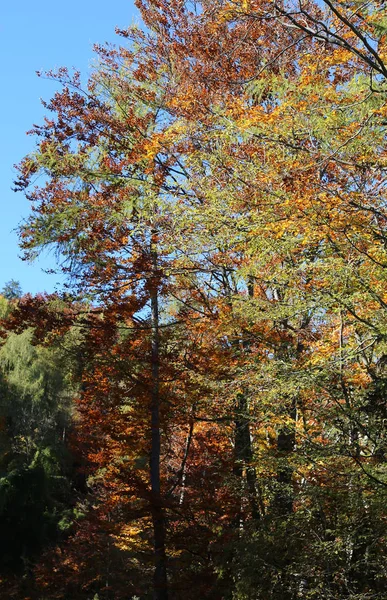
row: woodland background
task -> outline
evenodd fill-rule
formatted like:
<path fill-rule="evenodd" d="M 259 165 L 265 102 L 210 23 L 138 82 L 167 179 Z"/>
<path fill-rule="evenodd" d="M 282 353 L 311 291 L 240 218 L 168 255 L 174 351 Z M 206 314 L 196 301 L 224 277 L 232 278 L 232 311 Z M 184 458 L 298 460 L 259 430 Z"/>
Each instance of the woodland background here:
<path fill-rule="evenodd" d="M 51 248 L 66 282 L 60 294 L 23 295 L 16 281 L 8 282 L 1 295 L 0 406 L 0 592 L 3 598 L 26 600 L 191 599 L 233 600 L 386 599 L 387 241 L 386 168 L 387 10 L 383 2 L 333 1 L 322 2 L 138 0 L 144 26 L 121 30 L 122 46 L 96 45 L 97 64 L 88 80 L 64 67 L 44 75 L 58 83 L 58 90 L 45 105 L 47 119 L 31 129 L 37 148 L 20 162 L 15 188 L 31 200 L 32 211 L 18 230 L 26 261 Z"/>

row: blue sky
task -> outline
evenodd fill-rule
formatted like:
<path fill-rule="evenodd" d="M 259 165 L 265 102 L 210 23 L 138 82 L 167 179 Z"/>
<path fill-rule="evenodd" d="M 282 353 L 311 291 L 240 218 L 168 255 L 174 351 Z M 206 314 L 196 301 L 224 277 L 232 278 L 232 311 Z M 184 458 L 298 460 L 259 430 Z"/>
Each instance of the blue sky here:
<path fill-rule="evenodd" d="M 15 228 L 29 214 L 29 203 L 20 193 L 16 194 L 11 189 L 15 175 L 13 165 L 34 148 L 34 138 L 24 135 L 34 123 L 41 123 L 45 111 L 40 102 L 40 98 L 49 99 L 54 91 L 54 83 L 37 77 L 35 71 L 54 69 L 60 66 L 76 67 L 86 76 L 93 61 L 92 43 L 115 42 L 125 42 L 114 33 L 115 26 L 122 28 L 140 20 L 132 0 L 68 0 L 58 3 L 48 0 L 5 0 L 0 9 L 0 58 L 2 89 L 0 96 L 0 197 L 1 201 L 0 236 L 0 288 L 11 279 L 19 280 L 24 292 L 54 291 L 60 281 L 57 276 L 45 274 L 41 269 L 53 267 L 54 259 L 49 257 L 31 265 L 21 260 Z"/>

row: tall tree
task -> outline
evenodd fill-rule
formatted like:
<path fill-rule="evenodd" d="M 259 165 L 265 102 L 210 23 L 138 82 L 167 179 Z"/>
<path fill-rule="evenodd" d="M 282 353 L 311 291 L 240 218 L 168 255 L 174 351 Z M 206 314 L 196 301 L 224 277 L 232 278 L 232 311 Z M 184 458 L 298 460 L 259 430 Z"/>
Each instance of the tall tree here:
<path fill-rule="evenodd" d="M 84 91 L 79 78 L 62 70 L 55 76 L 65 86 L 46 107 L 55 115 L 33 131 L 40 137 L 37 152 L 23 160 L 19 185 L 25 190 L 39 172 L 48 180 L 30 194 L 36 210 L 20 232 L 28 256 L 50 243 L 62 253 L 64 272 L 72 274 L 71 293 L 93 299 L 84 319 L 90 356 L 80 407 L 89 460 L 101 478 L 99 516 L 105 527 L 110 518 L 119 523 L 116 538 L 124 539 L 125 525 L 120 513 L 135 514 L 145 533 L 152 528 L 155 559 L 154 598 L 166 598 L 166 538 L 170 545 L 170 594 L 190 596 L 195 570 L 207 578 L 202 597 L 264 598 L 367 598 L 370 589 L 380 599 L 385 575 L 381 547 L 384 531 L 381 506 L 385 488 L 384 382 L 386 253 L 384 92 L 382 67 L 370 37 L 377 8 L 356 8 L 348 22 L 347 6 L 339 13 L 311 3 L 298 11 L 264 2 L 238 3 L 213 0 L 201 3 L 151 1 L 140 4 L 147 30 L 121 32 L 132 41 L 129 50 L 98 48 L 101 63 Z M 86 433 L 92 423 L 102 433 L 103 449 L 98 453 L 95 436 Z M 150 473 L 141 462 L 144 455 L 150 460 Z M 372 71 L 372 80 L 363 72 L 365 63 Z M 183 539 L 189 539 L 195 550 L 185 548 Z M 146 432 L 146 443 L 140 441 L 138 431 Z M 128 533 L 127 548 L 134 542 Z"/>

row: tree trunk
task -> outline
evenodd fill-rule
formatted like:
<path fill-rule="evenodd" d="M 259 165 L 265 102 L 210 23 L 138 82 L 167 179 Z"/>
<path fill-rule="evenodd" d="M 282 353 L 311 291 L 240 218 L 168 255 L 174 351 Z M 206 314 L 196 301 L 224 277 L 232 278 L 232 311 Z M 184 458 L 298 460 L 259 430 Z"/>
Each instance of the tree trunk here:
<path fill-rule="evenodd" d="M 249 401 L 246 393 L 242 392 L 237 395 L 236 401 L 235 416 L 234 460 L 235 460 L 233 472 L 242 481 L 245 475 L 248 494 L 248 498 L 251 510 L 251 515 L 254 520 L 260 520 L 260 515 L 259 506 L 257 498 L 257 480 L 255 468 L 252 464 L 253 453 L 250 430 L 249 413 Z M 250 298 L 254 298 L 254 286 L 252 278 L 249 276 L 247 284 L 248 294 Z M 243 351 L 247 354 L 250 350 L 250 343 L 246 340 L 242 340 Z M 238 524 L 241 524 L 242 514 L 238 515 Z"/>
<path fill-rule="evenodd" d="M 255 469 L 251 464 L 253 455 L 252 450 L 249 419 L 248 412 L 248 401 L 245 394 L 239 393 L 236 401 L 237 403 L 235 413 L 235 438 L 234 455 L 235 463 L 233 473 L 242 480 L 245 474 L 248 493 L 248 497 L 251 509 L 251 514 L 254 520 L 260 519 L 260 514 L 257 500 L 256 481 L 256 474 Z M 241 515 L 238 520 L 241 521 Z"/>
<path fill-rule="evenodd" d="M 279 432 L 277 440 L 277 448 L 280 462 L 277 473 L 278 490 L 275 496 L 274 503 L 275 508 L 279 513 L 284 515 L 289 514 L 293 511 L 293 492 L 291 488 L 292 480 L 293 470 L 288 461 L 295 448 L 295 428 L 297 413 L 296 399 L 293 397 L 289 411 L 289 416 L 291 420 L 291 424 L 285 427 Z"/>
<path fill-rule="evenodd" d="M 168 596 L 167 581 L 167 574 L 165 544 L 165 520 L 161 497 L 160 474 L 161 439 L 160 432 L 160 401 L 159 364 L 160 360 L 159 353 L 159 318 L 157 272 L 157 251 L 151 250 L 152 265 L 151 298 L 151 314 L 152 336 L 151 342 L 152 378 L 151 417 L 151 440 L 150 473 L 152 498 L 151 502 L 154 542 L 155 563 L 153 600 L 167 600 Z"/>

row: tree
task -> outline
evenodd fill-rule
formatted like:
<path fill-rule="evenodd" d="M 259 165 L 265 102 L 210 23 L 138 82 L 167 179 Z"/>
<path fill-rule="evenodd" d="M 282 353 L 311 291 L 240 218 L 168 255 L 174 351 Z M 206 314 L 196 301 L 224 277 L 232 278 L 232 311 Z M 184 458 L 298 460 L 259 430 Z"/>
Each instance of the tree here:
<path fill-rule="evenodd" d="M 132 41 L 129 49 L 97 48 L 101 63 L 84 90 L 78 74 L 71 78 L 65 69 L 54 75 L 64 86 L 46 106 L 55 115 L 33 131 L 40 138 L 37 151 L 22 162 L 19 186 L 25 190 L 39 172 L 48 180 L 30 193 L 36 210 L 20 231 L 27 256 L 52 243 L 61 253 L 72 296 L 93 302 L 70 310 L 69 321 L 81 327 L 85 336 L 79 430 L 95 485 L 98 538 L 121 546 L 128 566 L 131 556 L 146 566 L 151 529 L 155 556 L 154 598 L 167 598 L 166 538 L 169 544 L 170 595 L 197 595 L 197 573 L 206 580 L 199 593 L 206 598 L 353 598 L 382 597 L 386 575 L 383 560 L 385 470 L 384 393 L 386 247 L 384 94 L 380 58 L 369 39 L 378 7 L 340 12 L 309 3 L 301 12 L 263 2 L 242 4 L 212 1 L 200 4 L 161 1 L 140 3 L 148 31 L 130 30 L 121 33 Z M 30 300 L 18 313 L 23 321 L 53 332 L 63 326 L 45 304 Z M 92 577 L 87 593 L 109 594 L 101 573 Z M 372 79 L 364 75 L 364 63 L 373 70 Z M 117 583 L 116 594 L 127 593 Z M 72 561 L 83 560 L 75 551 Z"/>
<path fill-rule="evenodd" d="M 22 290 L 19 282 L 14 280 L 11 280 L 5 284 L 3 288 L 1 293 L 7 300 L 11 300 L 19 298 L 22 296 Z"/>
<path fill-rule="evenodd" d="M 133 64 L 134 58 L 128 53 L 105 52 L 101 49 L 100 54 L 103 65 L 90 80 L 88 91 L 82 91 L 79 76 L 69 77 L 64 69 L 57 76 L 65 86 L 47 107 L 56 113 L 57 117 L 34 131 L 41 137 L 39 152 L 25 160 L 21 167 L 20 186 L 25 187 L 33 173 L 44 171 L 49 182 L 33 192 L 31 198 L 38 203 L 34 214 L 22 229 L 23 245 L 30 257 L 36 247 L 54 244 L 69 261 L 62 268 L 74 276 L 76 293 L 88 295 L 106 320 L 110 314 L 111 335 L 118 336 L 117 321 L 123 314 L 136 331 L 151 331 L 151 351 L 147 365 L 142 366 L 143 376 L 142 390 L 143 402 L 148 403 L 151 427 L 144 423 L 145 436 L 150 435 L 150 475 L 151 495 L 148 500 L 153 520 L 155 552 L 155 598 L 167 598 L 165 543 L 165 528 L 160 486 L 161 441 L 159 363 L 159 303 L 165 288 L 165 269 L 168 263 L 169 239 L 164 240 L 162 235 L 170 235 L 167 227 L 162 234 L 160 226 L 165 218 L 161 192 L 170 192 L 165 180 L 170 168 L 166 159 L 157 156 L 161 134 L 158 130 L 167 121 L 162 112 L 162 98 L 156 82 L 152 87 L 133 77 L 129 80 L 118 78 L 111 72 L 112 67 L 122 70 Z M 145 313 L 150 307 L 150 321 L 143 322 L 140 311 Z M 85 229 L 86 220 L 90 226 Z"/>
<path fill-rule="evenodd" d="M 77 498 L 80 493 L 76 480 L 74 465 L 75 459 L 70 450 L 69 439 L 72 423 L 72 400 L 74 392 L 69 380 L 69 372 L 72 362 L 64 348 L 53 347 L 33 346 L 32 341 L 32 330 L 26 330 L 20 334 L 10 333 L 0 349 L 0 372 L 1 390 L 0 413 L 1 417 L 0 494 L 0 518 L 4 541 L 0 549 L 1 591 L 11 598 L 13 592 L 23 594 L 31 583 L 33 566 L 47 545 L 65 537 L 68 533 L 75 518 Z M 18 592 L 13 576 L 22 582 Z M 10 317 L 14 303 L 4 311 Z M 67 337 L 67 345 L 72 345 Z"/>
<path fill-rule="evenodd" d="M 358 418 L 371 371 L 385 351 L 375 341 L 383 338 L 382 281 L 386 278 L 382 261 L 385 217 L 382 198 L 385 183 L 380 154 L 385 146 L 383 129 L 384 95 L 369 86 L 369 79 L 361 76 L 365 59 L 357 53 L 358 43 L 364 43 L 355 31 L 342 37 L 354 45 L 320 43 L 315 35 L 300 36 L 300 28 L 288 27 L 262 3 L 256 3 L 260 17 L 243 7 L 238 18 L 238 4 L 206 3 L 195 13 L 188 4 L 150 3 L 143 5 L 148 24 L 154 31 L 156 42 L 149 41 L 157 61 L 165 65 L 165 56 L 174 56 L 173 71 L 178 90 L 170 105 L 185 120 L 193 142 L 184 165 L 189 165 L 190 186 L 201 192 L 200 217 L 195 213 L 200 239 L 208 241 L 209 226 L 214 242 L 214 222 L 218 221 L 219 251 L 215 260 L 223 261 L 240 285 L 231 294 L 245 328 L 266 357 L 261 368 L 255 363 L 253 391 L 261 390 L 260 408 L 265 395 L 274 408 L 262 411 L 268 421 L 276 425 L 278 449 L 287 447 L 287 455 L 279 459 L 277 478 L 283 492 L 290 486 L 297 491 L 296 472 L 305 473 L 301 465 L 294 470 L 294 460 L 322 461 L 331 474 L 335 461 L 346 465 L 348 487 L 359 467 L 368 480 L 363 478 L 352 499 L 369 486 L 372 475 L 364 466 L 368 455 L 368 468 L 372 468 L 374 452 L 381 440 L 367 419 Z M 249 277 L 253 280 L 255 300 L 247 302 L 239 292 L 248 289 Z M 284 585 L 290 585 L 293 596 L 301 582 L 280 580 L 278 593 L 284 596 Z M 279 477 L 284 462 L 293 461 L 290 480 Z M 345 574 L 348 588 L 333 592 L 350 595 L 358 584 Z M 383 476 L 371 494 L 380 499 L 385 485 Z M 361 348 L 370 342 L 373 353 L 364 357 Z M 294 424 L 295 407 L 306 423 L 304 433 L 299 416 Z M 310 439 L 308 419 L 318 427 Z M 266 323 L 270 336 L 263 335 L 262 326 Z M 320 448 L 318 460 L 311 448 Z M 328 401 L 329 411 L 320 409 Z M 355 537 L 348 545 L 359 545 Z M 297 501 L 292 492 L 293 511 Z M 294 456 L 295 440 L 299 451 Z M 363 512 L 362 502 L 356 508 Z"/>

